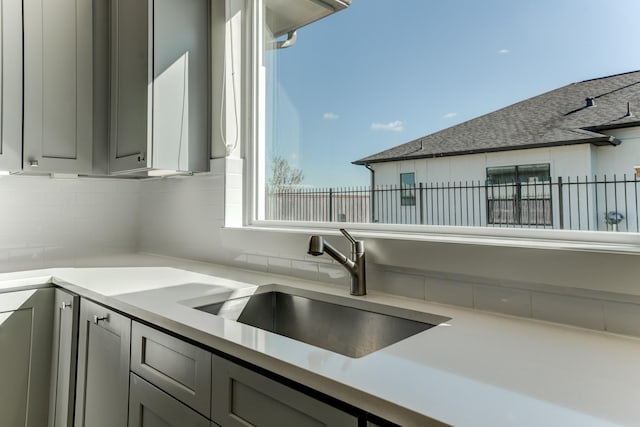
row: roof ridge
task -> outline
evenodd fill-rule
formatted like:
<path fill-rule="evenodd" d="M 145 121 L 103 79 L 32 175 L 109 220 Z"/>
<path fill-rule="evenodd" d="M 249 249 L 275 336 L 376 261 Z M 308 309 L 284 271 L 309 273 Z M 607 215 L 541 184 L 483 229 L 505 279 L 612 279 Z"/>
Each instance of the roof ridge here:
<path fill-rule="evenodd" d="M 584 80 L 582 81 L 572 83 L 574 84 L 578 84 L 595 81 L 607 79 L 615 77 L 618 77 L 626 75 L 640 72 L 640 70 L 636 70 L 632 71 L 620 73 L 619 73 L 607 76 L 598 77 Z"/>

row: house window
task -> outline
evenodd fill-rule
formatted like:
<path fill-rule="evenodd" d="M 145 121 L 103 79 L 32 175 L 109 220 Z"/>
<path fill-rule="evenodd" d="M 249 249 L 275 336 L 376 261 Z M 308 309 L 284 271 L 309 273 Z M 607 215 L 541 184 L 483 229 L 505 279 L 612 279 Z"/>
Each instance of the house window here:
<path fill-rule="evenodd" d="M 245 185 L 252 195 L 242 200 L 250 203 L 242 222 L 262 226 L 327 226 L 342 220 L 371 230 L 418 230 L 396 226 L 417 225 L 432 233 L 451 232 L 440 227 L 465 227 L 454 232 L 502 235 L 501 231 L 471 228 L 551 228 L 557 230 L 606 231 L 614 229 L 604 216 L 612 212 L 624 217 L 616 230 L 640 232 L 640 189 L 635 180 L 624 176 L 632 171 L 627 162 L 632 145 L 620 141 L 635 139 L 640 127 L 594 131 L 592 125 L 618 122 L 617 110 L 603 108 L 605 101 L 624 106 L 628 103 L 613 96 L 630 97 L 636 73 L 621 63 L 614 68 L 622 74 L 605 76 L 612 71 L 598 67 L 605 61 L 591 62 L 574 67 L 585 55 L 566 56 L 551 42 L 531 57 L 505 46 L 489 51 L 471 48 L 468 37 L 461 37 L 459 48 L 446 50 L 451 59 L 477 64 L 479 51 L 496 59 L 481 62 L 501 68 L 484 68 L 482 77 L 468 67 L 453 67 L 474 77 L 461 81 L 459 73 L 440 67 L 425 80 L 424 69 L 433 70 L 434 55 L 414 55 L 418 51 L 437 52 L 437 45 L 403 45 L 401 50 L 389 49 L 394 61 L 379 56 L 390 38 L 377 30 L 392 22 L 400 22 L 432 15 L 445 31 L 458 1 L 433 4 L 419 0 L 407 0 L 405 7 L 389 9 L 383 1 L 358 2 L 302 0 L 239 2 L 255 8 L 251 22 L 255 28 L 251 56 L 252 84 L 227 89 L 228 105 L 238 98 L 251 104 L 246 108 L 230 109 L 220 117 L 232 131 L 240 124 L 242 132 L 239 139 L 250 179 Z M 575 16 L 575 8 L 568 5 L 516 3 L 508 13 L 497 4 L 484 4 L 472 6 L 498 27 L 508 22 L 504 16 L 528 17 L 520 26 L 505 28 L 515 46 L 529 41 L 531 32 L 540 31 L 538 18 Z M 300 3 L 315 5 L 341 4 L 350 6 L 316 22 L 311 18 L 289 25 L 287 6 Z M 541 79 L 529 65 L 555 63 L 559 56 L 565 61 L 553 70 L 554 77 Z M 614 35 L 597 34 L 580 41 L 588 51 L 590 41 L 606 47 Z M 391 27 L 406 34 L 406 39 L 414 41 L 416 24 Z M 567 21 L 559 19 L 542 32 L 562 34 Z M 517 80 L 510 79 L 516 58 L 527 75 Z M 430 171 L 425 176 L 398 172 L 405 169 Z M 606 9 L 617 19 L 624 7 Z M 509 235 L 536 236 L 529 229 Z M 579 11 L 582 19 L 593 17 L 595 12 Z M 637 27 L 627 26 L 625 35 L 637 34 Z M 227 79 L 234 71 L 232 61 L 227 63 Z M 512 165 L 485 168 L 506 160 Z M 469 108 L 457 110 L 461 98 Z M 550 163 L 554 166 L 554 182 L 550 180 Z M 596 101 L 586 102 L 584 96 L 596 96 Z M 613 116 L 600 118 L 597 114 L 610 112 Z M 540 157 L 549 163 L 536 163 Z M 359 51 L 366 47 L 368 56 Z M 613 148 L 621 143 L 624 150 Z"/>
<path fill-rule="evenodd" d="M 524 165 L 487 168 L 487 219 L 489 224 L 526 225 L 544 226 L 552 225 L 551 192 L 550 164 L 533 164 L 531 165 Z"/>
<path fill-rule="evenodd" d="M 401 206 L 415 206 L 416 202 L 415 189 L 415 173 L 400 173 L 400 192 Z"/>

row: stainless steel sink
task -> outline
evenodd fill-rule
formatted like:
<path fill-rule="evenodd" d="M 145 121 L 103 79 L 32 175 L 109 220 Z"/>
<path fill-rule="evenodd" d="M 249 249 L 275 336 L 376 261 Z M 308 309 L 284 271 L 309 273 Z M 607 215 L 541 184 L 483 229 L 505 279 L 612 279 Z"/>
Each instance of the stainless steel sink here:
<path fill-rule="evenodd" d="M 415 311 L 392 308 L 407 313 L 411 319 L 378 312 L 387 307 L 377 304 L 365 303 L 351 299 L 348 302 L 367 306 L 366 308 L 346 306 L 341 304 L 278 291 L 270 291 L 245 297 L 233 299 L 197 307 L 196 309 L 246 324 L 354 358 L 361 357 L 426 330 L 448 319 L 443 317 Z"/>

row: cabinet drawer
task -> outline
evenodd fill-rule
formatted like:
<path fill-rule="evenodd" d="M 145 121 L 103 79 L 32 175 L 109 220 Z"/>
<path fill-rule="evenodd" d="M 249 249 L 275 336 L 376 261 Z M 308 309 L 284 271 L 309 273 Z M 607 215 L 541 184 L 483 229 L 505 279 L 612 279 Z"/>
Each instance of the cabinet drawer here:
<path fill-rule="evenodd" d="M 211 386 L 211 356 L 209 352 L 166 334 L 133 321 L 132 330 L 131 357 L 131 370 L 140 376 L 204 415 L 210 418 Z"/>
<path fill-rule="evenodd" d="M 210 421 L 200 414 L 162 391 L 135 374 L 131 372 L 130 377 L 130 401 L 129 406 L 130 410 L 128 427 L 162 426 L 171 427 L 210 427 Z"/>
<path fill-rule="evenodd" d="M 212 411 L 212 420 L 221 425 L 233 427 L 245 427 L 249 426 L 270 427 L 290 426 L 303 427 L 320 425 L 330 427 L 358 426 L 358 418 L 341 410 L 250 370 L 217 356 L 213 356 L 212 381 L 213 392 Z"/>

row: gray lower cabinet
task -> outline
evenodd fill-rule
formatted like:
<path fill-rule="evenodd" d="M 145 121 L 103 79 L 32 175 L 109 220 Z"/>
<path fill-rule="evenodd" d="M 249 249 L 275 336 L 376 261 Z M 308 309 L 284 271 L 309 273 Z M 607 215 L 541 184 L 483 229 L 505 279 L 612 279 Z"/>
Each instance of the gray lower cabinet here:
<path fill-rule="evenodd" d="M 100 427 L 119 427 L 127 425 L 128 413 L 128 404 L 130 345 L 130 336 L 131 320 L 101 305 L 81 299 L 78 347 L 78 366 L 76 387 L 75 426 Z"/>
<path fill-rule="evenodd" d="M 189 406 L 195 409 L 206 417 L 210 417 L 211 387 L 211 353 L 203 349 L 159 331 L 134 321 L 132 325 L 131 358 L 131 370 Z"/>
<path fill-rule="evenodd" d="M 358 418 L 341 410 L 230 361 L 214 355 L 212 369 L 212 420 L 225 427 L 245 427 L 249 426 L 268 427 L 295 426 L 299 427 L 314 426 L 326 426 L 333 427 L 358 426 Z"/>
<path fill-rule="evenodd" d="M 8 426 L 42 427 L 47 425 L 49 401 L 49 390 L 51 346 L 51 326 L 54 288 L 19 291 L 0 294 L 0 424 Z"/>
<path fill-rule="evenodd" d="M 210 427 L 210 421 L 195 411 L 153 385 L 131 372 L 130 377 L 129 427 Z"/>
<path fill-rule="evenodd" d="M 58 288 L 55 290 L 53 324 L 53 342 L 51 362 L 51 391 L 49 409 L 49 427 L 71 427 L 73 423 L 77 353 L 77 338 L 79 318 L 79 296 L 78 296 Z"/>

